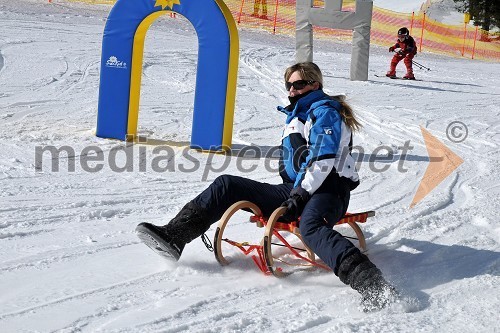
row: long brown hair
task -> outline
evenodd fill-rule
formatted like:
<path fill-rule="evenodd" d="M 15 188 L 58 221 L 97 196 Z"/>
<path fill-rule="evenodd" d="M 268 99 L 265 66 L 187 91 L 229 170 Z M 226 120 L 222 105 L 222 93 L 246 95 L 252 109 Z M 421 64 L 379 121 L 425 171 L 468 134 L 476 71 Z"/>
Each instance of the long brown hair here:
<path fill-rule="evenodd" d="M 362 127 L 362 124 L 358 121 L 352 108 L 346 101 L 345 102 L 346 98 L 344 95 L 339 95 L 335 96 L 330 96 L 333 100 L 338 101 L 341 106 L 341 110 L 339 110 L 339 114 L 341 115 L 342 119 L 346 125 L 353 132 L 359 131 Z"/>
<path fill-rule="evenodd" d="M 319 83 L 319 89 L 323 89 L 323 77 L 320 69 L 315 63 L 311 62 L 301 62 L 287 68 L 284 74 L 285 83 L 286 83 L 294 72 L 298 72 L 303 80 L 314 81 Z M 345 100 L 346 99 L 344 95 L 340 95 L 336 96 L 329 96 L 334 100 L 338 102 L 341 106 L 341 110 L 338 111 L 347 127 L 349 127 L 351 131 L 359 131 L 362 127 L 361 123 L 357 120 L 354 112 L 352 108 Z"/>

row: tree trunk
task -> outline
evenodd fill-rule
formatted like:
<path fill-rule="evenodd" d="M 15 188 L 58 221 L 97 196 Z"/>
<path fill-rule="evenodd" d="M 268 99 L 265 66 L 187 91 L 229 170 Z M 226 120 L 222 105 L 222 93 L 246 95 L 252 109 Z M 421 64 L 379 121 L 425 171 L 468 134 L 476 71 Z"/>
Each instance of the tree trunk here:
<path fill-rule="evenodd" d="M 491 13 L 493 8 L 492 7 L 492 2 L 489 0 L 485 0 L 483 3 L 483 8 L 482 13 L 483 11 L 482 25 L 482 29 L 486 31 L 489 31 L 491 23 Z"/>

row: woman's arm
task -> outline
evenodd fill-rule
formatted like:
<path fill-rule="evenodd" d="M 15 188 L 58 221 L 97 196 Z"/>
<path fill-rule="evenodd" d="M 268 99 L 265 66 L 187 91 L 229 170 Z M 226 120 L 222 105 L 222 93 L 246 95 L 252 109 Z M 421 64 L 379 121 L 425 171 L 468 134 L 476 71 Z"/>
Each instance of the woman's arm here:
<path fill-rule="evenodd" d="M 342 137 L 345 133 L 342 132 L 342 120 L 340 115 L 335 108 L 329 105 L 323 105 L 313 111 L 305 126 L 305 130 L 308 135 L 309 145 L 309 152 L 300 170 L 294 187 L 300 186 L 312 195 L 317 190 L 332 171 L 336 172 L 335 167 L 335 158 L 339 149 Z"/>

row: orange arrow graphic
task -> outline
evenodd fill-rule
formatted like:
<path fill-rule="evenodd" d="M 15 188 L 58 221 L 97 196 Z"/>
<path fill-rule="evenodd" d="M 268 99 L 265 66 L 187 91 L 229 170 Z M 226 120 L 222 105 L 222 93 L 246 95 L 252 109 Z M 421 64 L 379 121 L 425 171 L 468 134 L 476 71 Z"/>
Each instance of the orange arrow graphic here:
<path fill-rule="evenodd" d="M 454 153 L 446 146 L 429 132 L 422 127 L 420 127 L 424 138 L 430 161 L 425 173 L 420 183 L 417 191 L 410 206 L 411 209 L 436 187 L 464 162 L 462 159 Z"/>

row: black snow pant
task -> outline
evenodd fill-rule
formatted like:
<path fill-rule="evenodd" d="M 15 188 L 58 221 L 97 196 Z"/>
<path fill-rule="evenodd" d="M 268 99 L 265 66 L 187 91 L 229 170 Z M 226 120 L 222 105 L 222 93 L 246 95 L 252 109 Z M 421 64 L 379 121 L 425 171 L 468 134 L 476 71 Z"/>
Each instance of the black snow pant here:
<path fill-rule="evenodd" d="M 329 177 L 311 197 L 301 214 L 300 231 L 305 243 L 337 274 L 339 266 L 343 259 L 359 250 L 348 240 L 332 228 L 341 219 L 347 210 L 350 196 L 350 191 L 347 182 L 338 177 Z M 287 183 L 274 185 L 260 182 L 236 176 L 222 175 L 217 178 L 209 187 L 194 199 L 192 203 L 205 209 L 208 213 L 207 220 L 212 224 L 218 221 L 229 207 L 236 202 L 243 200 L 251 201 L 260 208 L 264 216 L 268 216 L 285 201 L 289 198 L 289 193 L 293 187 L 293 183 Z"/>

